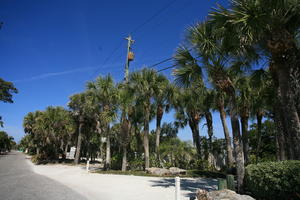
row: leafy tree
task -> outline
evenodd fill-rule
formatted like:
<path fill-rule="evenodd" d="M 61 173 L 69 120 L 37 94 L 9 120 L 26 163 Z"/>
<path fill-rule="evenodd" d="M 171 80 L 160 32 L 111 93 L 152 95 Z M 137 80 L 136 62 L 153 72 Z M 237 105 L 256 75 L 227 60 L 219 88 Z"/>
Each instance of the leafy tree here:
<path fill-rule="evenodd" d="M 12 82 L 8 82 L 0 78 L 0 101 L 2 101 L 6 103 L 13 103 L 12 94 L 13 93 L 18 93 L 18 90 L 17 90 Z M 0 118 L 0 126 L 3 127 L 3 123 L 1 115 Z M 1 23 L 0 26 L 1 28 Z"/>
<path fill-rule="evenodd" d="M 257 161 L 257 158 L 259 162 L 270 161 L 275 161 L 276 159 L 276 128 L 274 122 L 271 120 L 267 120 L 262 123 L 260 129 L 262 130 L 259 130 L 258 123 L 255 123 L 250 126 L 249 136 L 250 138 L 250 146 L 252 150 L 252 154 L 255 155 Z M 261 131 L 261 135 L 260 144 L 258 142 L 258 137 L 257 139 L 258 131 Z M 257 152 L 257 146 L 260 145 L 259 152 Z"/>
<path fill-rule="evenodd" d="M 10 151 L 14 145 L 15 144 L 14 139 L 13 137 L 8 135 L 5 131 L 0 131 L 0 155 L 1 153 L 1 152 Z"/>
<path fill-rule="evenodd" d="M 18 93 L 18 90 L 17 90 L 12 82 L 8 82 L 4 80 L 1 77 L 0 79 L 0 101 L 2 101 L 6 103 L 13 103 L 12 97 L 12 93 Z"/>

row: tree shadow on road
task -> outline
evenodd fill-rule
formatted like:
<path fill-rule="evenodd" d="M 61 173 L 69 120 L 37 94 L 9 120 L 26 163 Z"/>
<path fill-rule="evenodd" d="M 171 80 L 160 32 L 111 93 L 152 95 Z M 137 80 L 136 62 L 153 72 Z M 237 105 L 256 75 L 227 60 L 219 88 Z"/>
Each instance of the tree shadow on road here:
<path fill-rule="evenodd" d="M 193 179 L 181 179 L 180 184 L 181 190 L 184 190 L 189 192 L 184 196 L 189 197 L 194 197 L 197 189 L 203 189 L 209 191 L 218 189 L 217 188 L 217 179 L 210 179 L 197 178 Z M 170 187 L 175 186 L 175 179 L 173 178 L 164 178 L 166 179 L 156 180 L 150 180 L 152 188 L 153 187 L 162 187 L 166 188 Z"/>

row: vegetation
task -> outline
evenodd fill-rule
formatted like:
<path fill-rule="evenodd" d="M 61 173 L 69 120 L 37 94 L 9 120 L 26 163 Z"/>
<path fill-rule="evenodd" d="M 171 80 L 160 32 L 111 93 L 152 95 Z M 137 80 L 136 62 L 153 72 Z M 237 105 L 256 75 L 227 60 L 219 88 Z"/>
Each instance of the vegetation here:
<path fill-rule="evenodd" d="M 51 160 L 65 157 L 70 146 L 76 146 L 75 164 L 79 164 L 82 158 L 104 160 L 104 170 L 144 170 L 150 167 L 178 167 L 186 169 L 218 171 L 224 171 L 237 174 L 238 192 L 246 192 L 244 187 L 245 169 L 247 165 L 247 190 L 264 199 L 268 193 L 283 198 L 300 190 L 291 190 L 293 184 L 299 184 L 297 177 L 289 183 L 284 179 L 299 171 L 298 161 L 277 162 L 266 164 L 258 164 L 265 161 L 300 160 L 299 87 L 299 57 L 300 4 L 298 0 L 255 1 L 243 0 L 231 1 L 228 8 L 220 6 L 209 13 L 208 19 L 188 28 L 185 40 L 176 50 L 174 60 L 176 67 L 173 72 L 176 81 L 172 82 L 165 76 L 152 69 L 146 68 L 131 73 L 126 83 L 115 83 L 111 76 L 100 76 L 95 80 L 87 83 L 86 91 L 70 96 L 69 109 L 58 107 L 49 107 L 44 111 L 37 111 L 27 114 L 24 119 L 24 129 L 27 134 L 21 141 L 21 146 L 38 155 L 37 159 Z M 218 139 L 214 137 L 212 112 L 219 112 L 225 139 Z M 177 136 L 178 129 L 189 125 L 193 142 L 183 142 Z M 175 111 L 174 122 L 162 124 L 164 112 Z M 208 138 L 203 137 L 199 127 L 200 120 L 205 120 Z M 156 122 L 156 130 L 150 130 L 149 124 L 154 118 Z M 268 64 L 266 68 L 257 66 L 264 62 Z M 228 129 L 227 118 L 229 118 L 232 129 Z M 285 184 L 281 191 L 278 182 Z M 289 174 L 290 169 L 295 171 Z"/>
<path fill-rule="evenodd" d="M 263 162 L 256 165 L 250 164 L 246 169 L 246 187 L 249 192 L 255 197 L 259 199 L 295 199 L 299 198 L 300 188 L 300 161 L 282 161 L 280 162 Z"/>
<path fill-rule="evenodd" d="M 0 131 L 0 155 L 3 152 L 9 151 L 17 146 L 16 145 L 16 144 L 13 137 L 8 135 L 5 131 Z"/>
<path fill-rule="evenodd" d="M 18 90 L 15 88 L 13 83 L 12 82 L 8 82 L 0 78 L 0 101 L 7 103 L 13 103 L 12 94 L 13 93 L 18 93 Z M 0 127 L 3 127 L 3 123 L 1 115 L 0 118 Z"/>

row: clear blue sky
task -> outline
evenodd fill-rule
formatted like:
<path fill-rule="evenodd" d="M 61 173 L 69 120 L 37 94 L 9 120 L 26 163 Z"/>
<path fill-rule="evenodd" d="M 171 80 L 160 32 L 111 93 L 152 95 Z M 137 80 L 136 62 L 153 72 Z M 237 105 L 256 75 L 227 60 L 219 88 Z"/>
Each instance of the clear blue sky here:
<path fill-rule="evenodd" d="M 42 0 L 0 0 L 0 21 L 4 21 L 4 25 L 0 32 L 0 58 L 1 72 L 0 77 L 8 81 L 13 81 L 20 93 L 14 96 L 14 104 L 0 103 L 0 114 L 3 118 L 5 125 L 4 129 L 18 141 L 24 134 L 22 124 L 24 115 L 31 111 L 42 110 L 50 105 L 54 106 L 58 105 L 66 106 L 70 95 L 84 90 L 86 82 L 93 79 L 98 75 L 105 75 L 109 73 L 118 81 L 122 80 L 126 49 L 126 42 L 123 38 L 127 36 L 130 32 L 139 27 L 132 35 L 135 42 L 132 48 L 137 58 L 131 64 L 130 70 L 136 70 L 146 65 L 150 65 L 173 55 L 175 49 L 183 39 L 185 28 L 197 22 L 205 19 L 209 10 L 218 2 L 224 5 L 227 1 L 205 0 L 154 0 L 150 1 L 132 0 L 125 1 L 121 0 Z M 223 133 L 218 113 L 214 113 L 214 131 L 217 137 L 222 137 Z M 180 131 L 179 136 L 185 140 L 191 139 L 191 131 L 187 128 Z M 164 121 L 173 121 L 173 112 L 164 117 Z M 172 61 L 156 67 L 158 69 L 170 66 Z M 206 135 L 206 129 L 202 128 L 204 121 L 200 128 L 202 135 Z M 169 4 L 171 5 L 158 15 L 157 12 Z M 171 79 L 170 69 L 163 72 Z M 147 20 L 156 13 L 152 21 Z M 119 45 L 117 49 L 112 55 L 112 51 Z M 150 127 L 154 127 L 153 121 Z"/>

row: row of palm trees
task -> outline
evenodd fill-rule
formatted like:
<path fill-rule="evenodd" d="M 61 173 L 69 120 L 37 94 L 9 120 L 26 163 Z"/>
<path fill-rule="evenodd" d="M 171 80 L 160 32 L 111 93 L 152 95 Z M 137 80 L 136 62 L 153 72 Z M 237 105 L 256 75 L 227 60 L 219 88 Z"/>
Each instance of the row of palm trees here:
<path fill-rule="evenodd" d="M 221 98 L 225 94 L 228 98 L 228 106 L 231 122 L 238 179 L 239 191 L 242 191 L 244 172 L 244 165 L 249 161 L 247 135 L 248 121 L 250 113 L 255 114 L 259 130 L 267 109 L 277 123 L 280 152 L 280 159 L 300 159 L 300 155 L 299 86 L 299 61 L 300 51 L 299 40 L 300 18 L 300 0 L 279 0 L 273 1 L 255 0 L 232 0 L 228 8 L 219 6 L 209 13 L 207 20 L 190 27 L 187 34 L 185 43 L 178 48 L 175 58 L 179 67 L 174 72 L 178 83 L 190 87 L 203 84 L 204 77 L 208 77 L 208 81 Z M 264 61 L 269 65 L 267 71 L 257 69 L 249 80 L 250 71 L 257 64 L 261 65 Z M 257 153 L 259 151 L 261 139 L 258 133 Z M 224 113 L 220 105 L 220 113 Z M 202 76 L 205 70 L 206 75 Z"/>
<path fill-rule="evenodd" d="M 65 110 L 52 113 L 51 109 L 55 110 L 63 108 L 49 108 L 43 112 L 38 111 L 33 114 L 36 122 L 41 121 L 41 125 L 30 127 L 28 122 L 29 114 L 24 119 L 25 132 L 29 133 L 34 141 L 35 135 L 43 135 L 43 139 L 35 144 L 42 147 L 46 145 L 56 145 L 56 149 L 69 145 L 71 140 L 77 144 L 75 163 L 79 163 L 82 151 L 81 146 L 93 132 L 105 138 L 106 149 L 105 156 L 105 168 L 109 169 L 111 165 L 111 135 L 117 132 L 122 150 L 122 170 L 126 170 L 127 164 L 128 147 L 134 138 L 143 146 L 145 164 L 145 168 L 150 167 L 149 139 L 149 124 L 152 119 L 156 120 L 156 136 L 155 145 L 156 159 L 160 162 L 160 139 L 161 123 L 164 113 L 171 109 L 175 111 L 174 123 L 178 127 L 189 126 L 199 159 L 203 158 L 208 159 L 208 155 L 204 155 L 201 147 L 199 124 L 202 119 L 206 121 L 209 149 L 212 145 L 213 127 L 212 112 L 219 112 L 226 143 L 226 163 L 228 168 L 235 166 L 237 170 L 238 190 L 242 193 L 245 167 L 250 162 L 249 153 L 250 152 L 248 126 L 250 119 L 257 119 L 257 146 L 255 150 L 257 159 L 261 148 L 261 136 L 262 122 L 264 118 L 269 118 L 276 122 L 277 129 L 276 133 L 277 153 L 278 160 L 295 159 L 300 159 L 299 84 L 299 51 L 300 5 L 299 0 L 277 0 L 271 1 L 257 0 L 253 1 L 245 0 L 231 1 L 229 8 L 219 7 L 210 12 L 208 18 L 203 22 L 196 24 L 188 29 L 185 42 L 177 48 L 174 58 L 177 67 L 173 72 L 175 79 L 173 84 L 163 75 L 158 73 L 154 70 L 145 68 L 130 74 L 128 82 L 120 83 L 115 83 L 110 75 L 103 77 L 99 77 L 94 81 L 89 82 L 84 92 L 71 96 L 69 104 L 70 111 Z M 58 119 L 56 123 L 47 121 L 50 117 L 39 117 L 40 113 L 49 113 L 48 115 Z M 65 128 L 66 123 L 75 123 L 74 129 Z M 226 120 L 228 115 L 233 130 L 229 130 Z M 60 118 L 58 112 L 68 113 L 68 117 Z M 256 67 L 268 63 L 267 69 Z M 233 137 L 233 149 L 231 143 L 231 133 Z"/>

